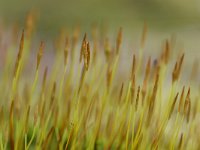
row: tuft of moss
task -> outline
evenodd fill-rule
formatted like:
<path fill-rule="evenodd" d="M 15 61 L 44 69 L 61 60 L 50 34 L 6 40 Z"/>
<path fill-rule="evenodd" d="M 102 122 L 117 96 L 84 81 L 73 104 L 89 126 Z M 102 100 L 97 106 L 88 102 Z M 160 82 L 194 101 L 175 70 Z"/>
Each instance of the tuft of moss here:
<path fill-rule="evenodd" d="M 199 149 L 198 119 L 199 113 L 199 89 L 195 89 L 193 84 L 184 86 L 185 82 L 182 77 L 184 67 L 184 60 L 187 55 L 186 53 L 176 57 L 172 44 L 173 41 L 167 39 L 157 58 L 152 52 L 152 56 L 146 57 L 145 49 L 147 37 L 147 24 L 145 23 L 143 30 L 141 39 L 138 50 L 133 52 L 132 63 L 130 63 L 130 73 L 126 79 L 119 75 L 122 59 L 122 55 L 128 51 L 123 47 L 126 43 L 123 39 L 123 30 L 120 28 L 113 43 L 108 37 L 99 37 L 97 33 L 101 31 L 96 27 L 92 29 L 93 32 L 90 40 L 89 34 L 85 34 L 82 39 L 79 27 L 77 27 L 72 35 L 66 34 L 64 38 L 60 38 L 57 42 L 53 56 L 49 56 L 50 51 L 44 46 L 49 44 L 41 41 L 39 48 L 38 53 L 33 52 L 31 47 L 34 24 L 29 15 L 26 29 L 22 31 L 18 52 L 17 54 L 12 50 L 18 46 L 11 40 L 6 49 L 5 64 L 1 69 L 2 73 L 0 77 L 1 84 L 0 91 L 1 103 L 0 116 L 0 145 L 1 149 L 37 149 L 128 149 Z M 189 83 L 198 72 L 193 70 L 188 78 Z M 50 61 L 45 61 L 45 57 L 50 59 Z M 30 60 L 34 60 L 31 66 Z M 146 64 L 145 68 L 142 64 Z M 17 33 L 15 33 L 13 39 Z"/>

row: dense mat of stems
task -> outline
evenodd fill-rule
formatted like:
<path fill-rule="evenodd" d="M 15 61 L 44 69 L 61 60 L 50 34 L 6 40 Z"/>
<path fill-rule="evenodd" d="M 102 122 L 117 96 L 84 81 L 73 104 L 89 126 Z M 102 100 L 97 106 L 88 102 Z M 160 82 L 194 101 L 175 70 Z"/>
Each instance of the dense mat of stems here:
<path fill-rule="evenodd" d="M 193 92 L 191 86 L 180 86 L 180 83 L 184 83 L 180 78 L 184 62 L 184 53 L 176 57 L 176 64 L 172 59 L 171 40 L 166 40 L 164 48 L 160 52 L 159 56 L 152 62 L 152 55 L 146 60 L 144 56 L 144 49 L 147 31 L 147 26 L 145 25 L 142 35 L 141 44 L 138 55 L 133 52 L 132 62 L 130 70 L 129 79 L 124 81 L 116 79 L 120 61 L 119 60 L 122 53 L 126 53 L 126 50 L 122 48 L 123 38 L 122 28 L 120 28 L 115 41 L 111 43 L 108 38 L 103 38 L 103 42 L 98 39 L 95 28 L 92 34 L 92 39 L 89 41 L 86 33 L 82 39 L 82 43 L 79 44 L 81 38 L 79 29 L 75 29 L 74 33 L 71 37 L 65 34 L 65 38 L 59 41 L 64 47 L 57 47 L 54 59 L 52 59 L 51 65 L 47 65 L 45 69 L 40 66 L 43 59 L 43 55 L 47 55 L 48 51 L 44 42 L 41 42 L 32 68 L 28 65 L 29 61 L 33 57 L 30 51 L 31 37 L 33 29 L 32 22 L 29 17 L 26 29 L 22 33 L 20 43 L 10 42 L 8 47 L 2 51 L 6 51 L 6 56 L 4 61 L 4 65 L 1 69 L 0 104 L 0 145 L 1 149 L 77 149 L 200 149 L 198 129 L 199 106 L 198 102 L 200 98 L 198 92 Z M 14 50 L 19 45 L 18 53 L 16 58 Z M 197 73 L 194 68 L 191 77 L 192 79 Z M 169 87 L 165 86 L 167 80 Z M 80 54 L 75 53 L 80 50 Z M 28 71 L 24 71 L 29 66 Z M 113 50 L 110 45 L 114 46 Z M 170 79 L 166 78 L 170 75 Z"/>

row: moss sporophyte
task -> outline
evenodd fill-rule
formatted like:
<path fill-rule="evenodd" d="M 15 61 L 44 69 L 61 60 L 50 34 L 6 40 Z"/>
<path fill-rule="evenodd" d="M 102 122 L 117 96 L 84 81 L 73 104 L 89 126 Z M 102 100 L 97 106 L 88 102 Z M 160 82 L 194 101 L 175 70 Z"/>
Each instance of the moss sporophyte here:
<path fill-rule="evenodd" d="M 1 80 L 0 95 L 1 99 L 0 106 L 0 145 L 1 149 L 10 149 L 14 150 L 21 149 L 119 149 L 200 149 L 198 129 L 199 131 L 199 88 L 194 87 L 193 81 L 197 82 L 198 71 L 193 68 L 191 74 L 187 71 L 185 66 L 187 57 L 187 53 L 176 50 L 172 40 L 166 39 L 159 54 L 152 53 L 147 52 L 148 46 L 146 43 L 148 36 L 147 24 L 145 23 L 138 49 L 131 52 L 131 57 L 130 61 L 123 62 L 123 55 L 128 53 L 122 27 L 120 27 L 114 40 L 108 37 L 109 34 L 100 34 L 101 30 L 96 27 L 92 27 L 92 34 L 88 33 L 82 34 L 79 26 L 76 27 L 72 35 L 62 32 L 53 52 L 49 50 L 48 42 L 43 41 L 39 44 L 35 46 L 40 48 L 36 51 L 32 50 L 35 21 L 34 17 L 30 14 L 27 18 L 26 28 L 22 31 L 16 29 L 13 38 L 21 32 L 21 38 L 19 43 L 15 44 L 14 40 L 10 40 L 7 47 L 3 50 L 7 52 L 3 63 L 6 64 L 1 69 L 0 82 Z M 122 67 L 129 69 L 128 73 L 121 71 Z M 0 37 L 4 38 L 5 30 Z M 18 48 L 17 54 L 13 49 Z"/>

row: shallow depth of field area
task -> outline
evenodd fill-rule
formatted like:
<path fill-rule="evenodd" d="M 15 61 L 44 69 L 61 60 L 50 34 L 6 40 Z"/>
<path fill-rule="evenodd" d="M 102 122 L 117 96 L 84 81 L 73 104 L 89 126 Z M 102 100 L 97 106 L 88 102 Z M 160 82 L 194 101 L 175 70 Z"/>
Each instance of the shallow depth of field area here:
<path fill-rule="evenodd" d="M 132 3 L 127 0 L 125 4 L 120 1 L 114 2 L 88 2 L 83 5 L 70 2 L 68 7 L 64 1 L 62 8 L 60 3 L 55 4 L 51 1 L 44 6 L 42 2 L 33 3 L 33 8 L 29 8 L 31 4 L 27 3 L 14 7 L 15 2 L 10 5 L 2 1 L 5 7 L 1 9 L 0 36 L 0 149 L 5 150 L 9 149 L 14 150 L 66 149 L 113 150 L 117 149 L 146 150 L 154 149 L 165 150 L 196 150 L 200 149 L 200 129 L 199 125 L 200 107 L 199 48 L 198 21 L 199 15 L 193 5 L 187 5 L 185 1 L 176 10 L 174 6 L 178 6 L 176 2 L 170 2 L 166 3 L 172 12 L 168 12 L 160 2 L 155 0 L 151 2 L 144 1 Z M 95 10 L 91 5 L 96 3 L 100 6 L 106 6 L 111 9 Z M 75 11 L 69 6 L 75 6 L 81 10 Z M 133 17 L 131 16 L 132 8 L 135 8 Z M 64 11 L 65 5 L 68 9 Z"/>

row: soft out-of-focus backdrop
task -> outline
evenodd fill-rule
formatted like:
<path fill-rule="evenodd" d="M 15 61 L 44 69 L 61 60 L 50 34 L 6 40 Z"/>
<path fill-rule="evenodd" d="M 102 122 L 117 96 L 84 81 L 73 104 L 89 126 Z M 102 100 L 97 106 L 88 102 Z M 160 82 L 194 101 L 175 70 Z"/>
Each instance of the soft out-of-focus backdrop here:
<path fill-rule="evenodd" d="M 37 23 L 36 30 L 42 38 L 51 38 L 58 34 L 62 28 L 66 28 L 70 30 L 76 25 L 79 24 L 82 32 L 88 32 L 94 23 L 100 26 L 106 26 L 109 31 L 117 31 L 120 26 L 122 25 L 125 37 L 136 37 L 134 38 L 129 38 L 129 42 L 136 46 L 135 49 L 139 43 L 140 37 L 144 22 L 147 22 L 149 35 L 148 38 L 148 49 L 154 49 L 160 47 L 160 42 L 170 37 L 171 34 L 175 34 L 180 43 L 179 42 L 180 48 L 183 47 L 187 52 L 187 57 L 193 56 L 198 59 L 200 56 L 199 52 L 200 46 L 198 45 L 200 38 L 200 0 L 31 0 L 0 0 L 0 21 L 6 26 L 10 26 L 15 23 L 19 24 L 20 28 L 24 27 L 25 18 L 30 10 L 37 12 Z"/>
<path fill-rule="evenodd" d="M 137 29 L 146 21 L 151 29 L 164 31 L 165 30 L 174 30 L 187 29 L 198 30 L 200 23 L 200 1 L 196 0 L 32 0 L 34 1 L 26 0 L 0 0 L 0 18 L 8 24 L 15 22 L 23 23 L 26 15 L 28 11 L 32 9 L 36 10 L 39 14 L 38 25 L 38 31 L 45 34 L 52 34 L 58 31 L 62 27 L 66 26 L 70 27 L 77 23 L 80 23 L 83 29 L 88 29 L 90 24 L 94 22 L 100 24 L 105 23 L 109 24 L 110 28 L 121 26 L 125 27 L 128 29 Z"/>

